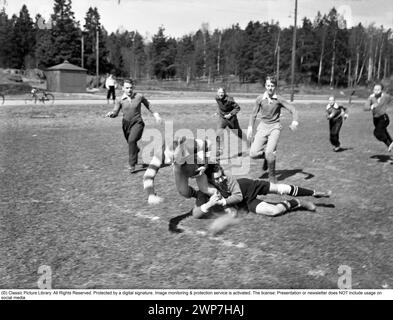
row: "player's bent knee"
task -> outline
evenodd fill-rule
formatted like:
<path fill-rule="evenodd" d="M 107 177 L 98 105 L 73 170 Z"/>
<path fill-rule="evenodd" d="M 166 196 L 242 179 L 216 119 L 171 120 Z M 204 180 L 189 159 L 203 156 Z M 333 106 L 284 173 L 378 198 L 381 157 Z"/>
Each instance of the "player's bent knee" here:
<path fill-rule="evenodd" d="M 271 216 L 275 216 L 280 214 L 284 212 L 283 211 L 279 206 L 262 202 L 257 206 L 255 211 L 256 211 L 257 214 L 261 214 Z"/>
<path fill-rule="evenodd" d="M 275 152 L 266 152 L 265 157 L 267 161 L 274 161 L 276 158 Z"/>
<path fill-rule="evenodd" d="M 261 158 L 261 152 L 258 151 L 254 149 L 250 149 L 250 150 L 249 154 L 250 158 L 254 159 L 258 159 Z"/>
<path fill-rule="evenodd" d="M 276 190 L 277 190 L 277 194 L 283 195 L 286 194 L 290 194 L 291 190 L 291 189 L 290 185 L 284 184 L 275 184 Z"/>
<path fill-rule="evenodd" d="M 188 189 L 186 190 L 178 190 L 179 194 L 184 197 L 187 198 L 191 198 L 191 196 L 189 191 Z"/>

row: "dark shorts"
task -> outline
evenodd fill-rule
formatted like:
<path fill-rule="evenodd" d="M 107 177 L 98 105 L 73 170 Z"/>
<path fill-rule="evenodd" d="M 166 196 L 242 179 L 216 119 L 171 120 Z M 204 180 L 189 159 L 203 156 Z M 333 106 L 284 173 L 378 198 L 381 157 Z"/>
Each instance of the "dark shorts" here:
<path fill-rule="evenodd" d="M 243 196 L 243 200 L 240 205 L 245 207 L 251 212 L 256 212 L 256 208 L 263 200 L 256 199 L 258 195 L 268 195 L 270 187 L 270 182 L 264 180 L 256 179 L 256 180 L 245 178 L 241 178 L 237 179 Z"/>

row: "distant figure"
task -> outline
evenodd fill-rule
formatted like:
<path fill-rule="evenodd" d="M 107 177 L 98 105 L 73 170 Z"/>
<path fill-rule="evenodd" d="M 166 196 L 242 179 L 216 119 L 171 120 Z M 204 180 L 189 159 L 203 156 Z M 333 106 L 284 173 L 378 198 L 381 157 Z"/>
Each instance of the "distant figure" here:
<path fill-rule="evenodd" d="M 327 118 L 329 120 L 330 140 L 331 143 L 334 147 L 333 151 L 337 152 L 341 150 L 340 145 L 339 137 L 339 133 L 343 123 L 343 120 L 347 119 L 348 117 L 347 109 L 344 107 L 337 104 L 334 97 L 330 96 L 328 102 L 328 104 L 326 108 Z"/>
<path fill-rule="evenodd" d="M 133 80 L 129 79 L 124 81 L 123 90 L 123 95 L 119 101 L 115 104 L 114 109 L 106 114 L 107 117 L 114 118 L 118 116 L 121 109 L 123 113 L 122 127 L 125 139 L 127 140 L 129 147 L 129 172 L 132 174 L 136 172 L 144 166 L 141 165 L 139 169 L 136 166 L 140 149 L 137 145 L 137 142 L 141 139 L 145 125 L 145 124 L 142 118 L 141 105 L 143 104 L 146 108 L 153 116 L 158 124 L 162 122 L 161 118 L 158 112 L 153 112 L 149 102 L 142 94 L 134 92 L 134 84 Z"/>
<path fill-rule="evenodd" d="M 393 149 L 393 140 L 388 131 L 387 132 L 387 128 L 390 122 L 389 118 L 386 112 L 387 110 L 387 106 L 392 103 L 393 97 L 383 91 L 383 85 L 378 83 L 374 87 L 373 92 L 367 100 L 365 107 L 365 111 L 372 110 L 373 119 L 374 127 L 375 125 L 374 135 L 377 139 L 385 144 L 388 148 L 388 152 L 391 152 Z"/>
<path fill-rule="evenodd" d="M 114 103 L 115 103 L 116 96 L 115 91 L 117 85 L 115 80 L 112 74 L 111 73 L 107 79 L 106 78 L 105 86 L 107 90 L 107 104 L 109 104 L 109 101 L 112 95 L 113 104 Z"/>
<path fill-rule="evenodd" d="M 219 88 L 217 91 L 217 95 L 215 99 L 218 105 L 218 111 L 219 119 L 217 125 L 216 137 L 217 147 L 217 159 L 222 155 L 222 148 L 223 130 L 228 127 L 229 129 L 233 130 L 236 135 L 241 139 L 247 141 L 247 137 L 243 133 L 238 121 L 237 114 L 240 110 L 240 106 L 236 103 L 232 97 L 227 94 L 224 88 Z"/>

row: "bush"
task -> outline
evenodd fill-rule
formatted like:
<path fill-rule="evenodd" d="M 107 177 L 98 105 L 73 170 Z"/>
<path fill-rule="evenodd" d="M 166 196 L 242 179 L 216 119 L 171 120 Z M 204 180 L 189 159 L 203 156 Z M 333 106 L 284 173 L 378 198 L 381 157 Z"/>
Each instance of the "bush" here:
<path fill-rule="evenodd" d="M 25 94 L 30 92 L 32 88 L 30 85 L 25 83 L 17 84 L 7 83 L 9 84 L 0 84 L 0 92 L 6 95 L 21 94 Z"/>

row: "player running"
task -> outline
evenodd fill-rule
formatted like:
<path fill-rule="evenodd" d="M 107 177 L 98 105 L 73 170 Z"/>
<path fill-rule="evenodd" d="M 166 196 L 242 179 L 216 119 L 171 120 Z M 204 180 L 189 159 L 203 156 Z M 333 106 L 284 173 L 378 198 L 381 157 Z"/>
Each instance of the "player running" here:
<path fill-rule="evenodd" d="M 332 95 L 328 100 L 328 104 L 326 108 L 326 115 L 329 122 L 330 140 L 331 144 L 334 146 L 333 151 L 337 152 L 341 150 L 340 146 L 339 135 L 344 119 L 345 121 L 348 117 L 347 108 L 336 103 L 335 99 Z"/>
<path fill-rule="evenodd" d="M 387 106 L 392 103 L 393 97 L 383 91 L 384 88 L 382 84 L 379 83 L 374 85 L 373 93 L 369 97 L 366 102 L 365 109 L 366 111 L 370 110 L 372 111 L 373 119 L 374 127 L 375 125 L 374 135 L 377 139 L 385 144 L 388 148 L 388 152 L 391 152 L 393 149 L 393 140 L 388 131 L 387 132 L 387 128 L 390 122 L 389 118 L 386 112 L 387 110 Z"/>
<path fill-rule="evenodd" d="M 130 79 L 124 81 L 123 88 L 124 93 L 120 100 L 116 102 L 114 109 L 106 114 L 107 117 L 114 118 L 118 116 L 121 109 L 123 113 L 122 127 L 125 139 L 127 140 L 129 148 L 129 170 L 132 175 L 139 170 L 136 167 L 138 158 L 138 154 L 140 150 L 137 144 L 140 139 L 141 139 L 145 125 L 141 113 L 141 105 L 143 104 L 146 108 L 154 117 L 157 123 L 161 123 L 161 119 L 159 113 L 153 112 L 149 101 L 141 94 L 134 92 L 134 81 Z"/>
<path fill-rule="evenodd" d="M 223 152 L 222 147 L 222 142 L 224 134 L 224 129 L 228 128 L 234 132 L 241 140 L 247 141 L 247 137 L 243 133 L 238 121 L 237 115 L 240 110 L 240 107 L 234 100 L 231 96 L 229 96 L 224 88 L 219 88 L 217 91 L 216 101 L 218 105 L 218 110 L 219 120 L 218 120 L 216 133 L 217 135 L 216 139 L 217 143 L 217 159 L 221 156 Z"/>
<path fill-rule="evenodd" d="M 291 112 L 293 120 L 289 128 L 294 131 L 298 125 L 298 115 L 294 106 L 276 94 L 276 81 L 271 77 L 267 77 L 265 84 L 266 90 L 264 94 L 257 97 L 255 106 L 250 117 L 247 133 L 248 140 L 251 141 L 254 129 L 254 125 L 258 114 L 261 113 L 261 121 L 258 126 L 256 132 L 255 137 L 250 149 L 250 157 L 254 159 L 265 159 L 263 170 L 268 169 L 269 175 L 269 180 L 272 182 L 276 182 L 276 175 L 275 171 L 276 159 L 276 151 L 279 138 L 282 127 L 280 120 L 281 108 L 284 108 Z"/>

